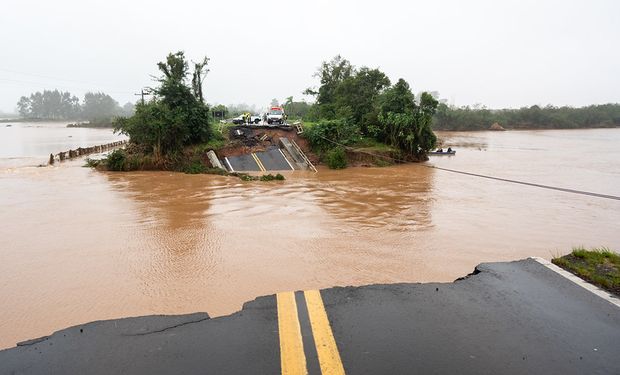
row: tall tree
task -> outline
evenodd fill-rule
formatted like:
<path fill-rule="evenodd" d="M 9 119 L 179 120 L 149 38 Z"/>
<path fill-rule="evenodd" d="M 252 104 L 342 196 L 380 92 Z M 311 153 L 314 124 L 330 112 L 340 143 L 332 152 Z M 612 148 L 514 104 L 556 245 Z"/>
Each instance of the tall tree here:
<path fill-rule="evenodd" d="M 100 123 L 105 122 L 109 123 L 114 117 L 120 115 L 121 110 L 117 102 L 111 97 L 105 93 L 97 92 L 98 93 L 87 92 L 84 97 L 84 102 L 82 108 L 82 117 L 93 123 Z"/>
<path fill-rule="evenodd" d="M 335 92 L 342 81 L 350 77 L 354 72 L 354 68 L 349 61 L 338 55 L 329 61 L 324 61 L 314 75 L 315 77 L 319 78 L 321 84 L 318 91 L 310 88 L 304 91 L 305 94 L 316 96 L 316 102 L 319 107 L 321 117 L 332 119 L 336 117 L 335 98 Z"/>
<path fill-rule="evenodd" d="M 192 77 L 192 87 L 195 95 L 201 103 L 204 103 L 204 98 L 202 89 L 204 77 L 209 71 L 206 67 L 210 58 L 204 57 L 202 61 L 198 63 L 194 63 L 194 71 Z"/>
<path fill-rule="evenodd" d="M 436 137 L 432 130 L 432 121 L 439 102 L 430 94 L 423 92 L 420 97 L 419 105 L 415 105 L 414 96 L 407 82 L 401 78 L 395 85 L 387 89 L 380 100 L 379 121 L 383 128 L 382 133 L 386 142 L 395 147 L 418 159 L 426 158 L 426 153 L 436 146 Z"/>
<path fill-rule="evenodd" d="M 170 53 L 164 61 L 157 64 L 162 75 L 156 79 L 160 85 L 152 90 L 155 96 L 152 100 L 143 104 L 139 102 L 136 106 L 134 115 L 128 118 L 120 117 L 115 124 L 117 130 L 130 136 L 131 142 L 141 145 L 154 154 L 156 161 L 162 161 L 161 156 L 181 151 L 184 146 L 207 141 L 211 135 L 209 124 L 209 107 L 198 97 L 203 93 L 188 81 L 188 65 L 183 52 Z M 193 71 L 192 78 L 199 76 L 198 72 Z"/>

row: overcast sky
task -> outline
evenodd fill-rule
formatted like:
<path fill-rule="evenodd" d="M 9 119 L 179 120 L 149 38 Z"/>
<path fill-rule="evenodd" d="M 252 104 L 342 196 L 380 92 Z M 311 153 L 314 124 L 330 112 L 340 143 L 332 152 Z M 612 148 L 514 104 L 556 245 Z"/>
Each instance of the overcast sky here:
<path fill-rule="evenodd" d="M 174 1 L 2 0 L 0 8 L 0 111 L 13 111 L 20 96 L 39 90 L 57 88 L 70 91 L 82 98 L 85 91 L 105 91 L 121 103 L 137 100 L 133 94 L 152 83 L 150 75 L 157 73 L 156 64 L 170 52 L 181 50 L 196 61 L 206 54 L 211 60 L 204 93 L 210 103 L 245 103 L 266 106 L 273 97 L 282 100 L 288 96 L 301 99 L 303 89 L 319 84 L 312 76 L 322 61 L 340 54 L 357 66 L 379 67 L 393 82 L 402 77 L 410 83 L 414 91 L 437 91 L 453 105 L 483 104 L 491 108 L 517 107 L 535 104 L 546 104 L 579 106 L 620 101 L 620 0 L 561 1 L 390 1 L 236 1 Z"/>

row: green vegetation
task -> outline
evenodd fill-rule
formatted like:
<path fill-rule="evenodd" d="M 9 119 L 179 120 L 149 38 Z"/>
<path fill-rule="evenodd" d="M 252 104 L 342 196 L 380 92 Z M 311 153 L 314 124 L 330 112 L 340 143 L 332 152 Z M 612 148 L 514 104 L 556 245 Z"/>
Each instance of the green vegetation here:
<path fill-rule="evenodd" d="M 548 106 L 544 107 L 534 106 L 517 109 L 490 110 L 484 107 L 450 107 L 444 104 L 440 104 L 434 117 L 434 128 L 438 130 L 488 130 L 492 124 L 497 123 L 508 129 L 565 129 L 611 127 L 620 126 L 620 104 L 593 105 L 581 108 Z"/>
<path fill-rule="evenodd" d="M 313 149 L 323 156 L 327 157 L 328 151 L 337 147 L 350 147 L 368 140 L 373 140 L 399 152 L 408 160 L 424 160 L 428 151 L 435 147 L 436 139 L 431 127 L 438 103 L 431 94 L 424 92 L 417 99 L 412 92 L 408 83 L 401 78 L 394 86 L 381 70 L 364 67 L 357 69 L 347 60 L 337 56 L 330 61 L 323 62 L 315 76 L 319 78 L 321 86 L 317 89 L 307 89 L 305 93 L 316 96 L 316 103 L 308 112 L 306 118 L 316 124 L 306 125 L 306 135 Z"/>
<path fill-rule="evenodd" d="M 22 118 L 29 119 L 58 120 L 88 120 L 91 126 L 110 125 L 114 117 L 121 115 L 130 115 L 133 111 L 133 105 L 128 103 L 121 108 L 117 102 L 107 94 L 99 92 L 95 93 L 89 92 L 85 94 L 83 104 L 80 104 L 79 99 L 70 93 L 56 90 L 45 90 L 41 92 L 32 93 L 29 97 L 22 96 L 17 103 L 19 113 Z"/>
<path fill-rule="evenodd" d="M 130 142 L 143 148 L 146 153 L 152 154 L 157 164 L 166 164 L 168 157 L 180 153 L 186 146 L 209 142 L 213 133 L 209 123 L 210 113 L 209 108 L 204 102 L 202 94 L 202 81 L 208 59 L 204 59 L 202 63 L 196 64 L 192 75 L 191 86 L 188 80 L 189 68 L 183 52 L 168 55 L 166 61 L 158 63 L 158 67 L 162 74 L 157 80 L 160 85 L 152 90 L 153 97 L 150 101 L 136 105 L 135 114 L 129 118 L 121 117 L 116 120 L 116 130 L 129 136 Z"/>
<path fill-rule="evenodd" d="M 121 149 L 116 149 L 109 154 L 104 160 L 104 164 L 108 170 L 115 171 L 123 171 L 128 170 L 127 157 L 125 150 Z"/>
<path fill-rule="evenodd" d="M 95 168 L 99 166 L 102 160 L 96 159 L 87 158 L 84 167 Z"/>
<path fill-rule="evenodd" d="M 326 154 L 326 161 L 329 168 L 334 169 L 343 169 L 347 167 L 347 159 L 345 149 L 341 147 L 337 147 L 329 150 Z"/>
<path fill-rule="evenodd" d="M 588 250 L 582 247 L 574 248 L 570 254 L 552 259 L 553 263 L 567 270 L 588 281 L 620 296 L 620 255 L 606 248 L 594 249 Z"/>
<path fill-rule="evenodd" d="M 305 135 L 311 144 L 314 150 L 318 152 L 324 152 L 340 145 L 349 146 L 357 142 L 361 139 L 359 127 L 357 126 L 351 121 L 347 119 L 336 119 L 334 120 L 322 120 L 310 127 L 306 128 Z"/>
<path fill-rule="evenodd" d="M 260 181 L 280 181 L 285 180 L 285 177 L 279 173 L 275 175 L 269 174 L 260 176 Z"/>

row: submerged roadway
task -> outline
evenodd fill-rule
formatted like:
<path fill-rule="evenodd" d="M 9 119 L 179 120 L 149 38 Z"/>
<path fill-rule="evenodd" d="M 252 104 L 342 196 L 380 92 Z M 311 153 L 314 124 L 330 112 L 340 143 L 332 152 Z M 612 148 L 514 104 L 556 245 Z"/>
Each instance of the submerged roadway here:
<path fill-rule="evenodd" d="M 16 347 L 0 352 L 0 374 L 313 374 L 620 374 L 620 308 L 533 259 L 514 262 L 480 264 L 473 274 L 452 283 L 402 284 L 338 288 L 316 291 L 286 292 L 259 298 L 244 305 L 242 310 L 229 316 L 210 319 L 206 313 L 175 316 L 151 316 L 94 322 L 61 330 L 50 336 L 21 343 Z"/>

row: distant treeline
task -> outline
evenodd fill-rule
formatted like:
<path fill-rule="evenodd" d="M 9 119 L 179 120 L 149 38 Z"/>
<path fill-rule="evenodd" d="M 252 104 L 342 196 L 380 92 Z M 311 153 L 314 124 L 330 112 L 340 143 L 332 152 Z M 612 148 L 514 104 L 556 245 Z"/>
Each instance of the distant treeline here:
<path fill-rule="evenodd" d="M 101 92 L 94 93 L 90 92 L 86 93 L 82 102 L 75 96 L 70 93 L 57 90 L 45 90 L 42 92 L 37 92 L 33 93 L 29 96 L 22 96 L 17 104 L 18 110 L 21 117 L 27 119 L 64 120 L 86 120 L 93 124 L 110 124 L 113 118 L 119 116 L 128 116 L 132 114 L 134 109 L 133 104 L 128 103 L 121 107 L 113 98 L 106 94 Z"/>
<path fill-rule="evenodd" d="M 434 118 L 433 130 L 488 130 L 495 122 L 507 129 L 563 129 L 613 127 L 620 126 L 620 104 L 593 105 L 581 108 L 548 106 L 542 107 L 536 105 L 517 109 L 511 109 L 493 110 L 485 108 L 457 107 L 450 107 L 444 104 L 440 104 Z"/>

